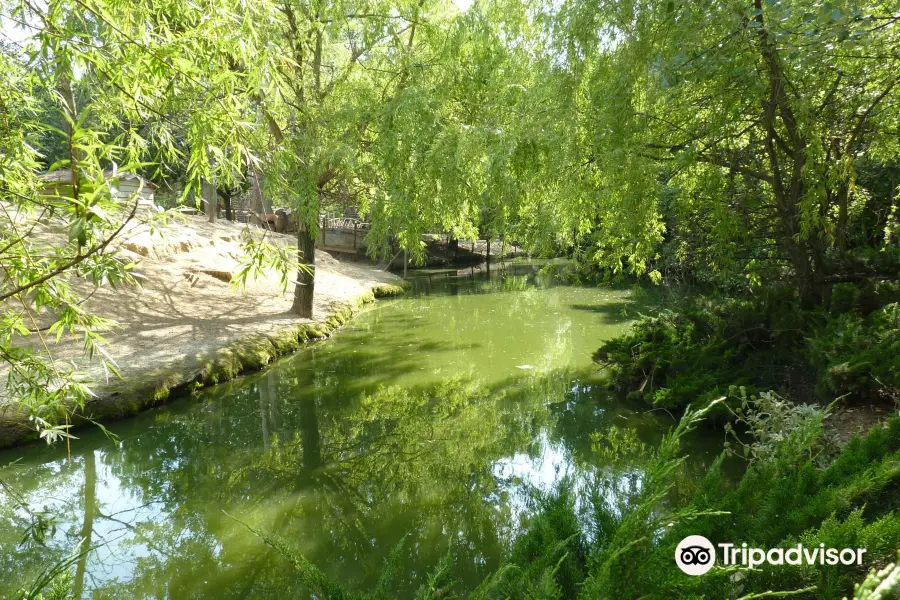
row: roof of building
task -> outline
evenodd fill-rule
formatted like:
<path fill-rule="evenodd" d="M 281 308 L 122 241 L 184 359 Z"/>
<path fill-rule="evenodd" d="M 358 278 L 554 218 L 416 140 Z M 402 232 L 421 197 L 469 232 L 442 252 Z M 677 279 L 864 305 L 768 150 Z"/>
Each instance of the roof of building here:
<path fill-rule="evenodd" d="M 115 178 L 124 181 L 139 180 L 144 187 L 153 190 L 158 189 L 157 185 L 144 179 L 144 178 L 136 174 L 128 172 L 114 172 L 111 168 L 103 172 L 104 178 L 109 179 Z M 71 171 L 68 169 L 59 169 L 54 171 L 41 174 L 40 179 L 45 182 L 52 183 L 58 182 L 63 183 L 71 183 Z"/>

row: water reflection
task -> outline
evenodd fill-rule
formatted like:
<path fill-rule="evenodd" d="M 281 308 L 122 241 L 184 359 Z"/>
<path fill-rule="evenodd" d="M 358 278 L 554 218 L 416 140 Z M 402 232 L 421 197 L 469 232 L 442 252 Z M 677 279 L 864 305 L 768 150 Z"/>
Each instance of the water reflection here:
<path fill-rule="evenodd" d="M 451 553 L 462 588 L 472 587 L 495 568 L 527 509 L 531 489 L 546 489 L 564 475 L 590 483 L 601 473 L 589 436 L 614 424 L 635 428 L 643 439 L 656 440 L 668 423 L 664 414 L 637 414 L 600 394 L 589 356 L 602 339 L 623 330 L 620 307 L 630 302 L 626 294 L 609 290 L 538 286 L 532 272 L 495 272 L 492 277 L 426 282 L 409 298 L 381 304 L 327 343 L 314 345 L 264 373 L 238 380 L 114 427 L 122 442 L 118 448 L 97 432 L 86 432 L 67 459 L 63 449 L 32 449 L 2 456 L 0 464 L 24 454 L 23 460 L 6 476 L 31 504 L 62 515 L 46 545 L 18 544 L 28 517 L 7 501 L 0 508 L 0 596 L 9 592 L 46 565 L 66 555 L 81 538 L 98 547 L 73 568 L 75 587 L 91 598 L 275 598 L 308 596 L 280 557 L 273 556 L 241 522 L 280 535 L 337 581 L 350 588 L 372 588 L 390 552 L 403 542 L 403 575 L 393 591 L 399 598 L 410 594 L 444 554 Z M 609 310 L 583 310 L 606 303 Z"/>

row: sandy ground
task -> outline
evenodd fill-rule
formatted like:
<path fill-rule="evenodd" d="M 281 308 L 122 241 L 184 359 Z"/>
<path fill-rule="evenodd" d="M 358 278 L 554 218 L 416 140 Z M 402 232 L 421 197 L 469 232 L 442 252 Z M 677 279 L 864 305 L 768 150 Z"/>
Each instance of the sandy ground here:
<path fill-rule="evenodd" d="M 118 327 L 102 333 L 108 343 L 106 350 L 117 364 L 122 379 L 108 378 L 101 364 L 83 357 L 81 338 L 64 337 L 59 343 L 47 342 L 55 359 L 74 361 L 90 375 L 99 396 L 115 394 L 127 384 L 157 377 L 162 373 L 183 372 L 186 379 L 216 352 L 247 339 L 286 331 L 314 321 L 299 318 L 290 312 L 293 285 L 283 294 L 276 272 L 251 282 L 241 291 L 226 281 L 237 270 L 241 253 L 241 232 L 248 226 L 222 221 L 210 225 L 203 216 L 187 216 L 184 223 L 173 224 L 160 237 L 141 224 L 125 232 L 119 250 L 121 257 L 138 262 L 134 272 L 141 285 L 97 288 L 85 283 L 80 290 L 90 297 L 85 306 L 89 311 L 117 321 Z M 316 256 L 315 322 L 322 322 L 342 309 L 356 305 L 379 285 L 401 283 L 396 276 L 365 264 L 340 262 L 321 250 Z M 17 420 L 9 398 L 0 404 L 0 420 Z M 268 241 L 274 244 L 294 245 L 292 237 L 265 231 Z M 0 422 L 0 447 L 9 435 Z M 34 348 L 41 348 L 40 339 L 33 339 Z M 254 228 L 256 235 L 264 231 Z"/>

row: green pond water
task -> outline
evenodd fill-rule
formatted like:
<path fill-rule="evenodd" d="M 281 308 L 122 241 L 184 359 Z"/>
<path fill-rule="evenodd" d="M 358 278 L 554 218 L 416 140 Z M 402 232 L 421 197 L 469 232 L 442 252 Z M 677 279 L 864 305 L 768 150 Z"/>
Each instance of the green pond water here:
<path fill-rule="evenodd" d="M 582 487 L 603 478 L 639 486 L 640 474 L 626 465 L 605 465 L 591 445 L 591 434 L 614 426 L 635 428 L 642 439 L 653 444 L 673 423 L 668 414 L 620 404 L 600 391 L 598 370 L 589 357 L 603 340 L 625 331 L 642 307 L 624 290 L 558 285 L 529 265 L 508 265 L 489 274 L 420 276 L 408 297 L 376 303 L 329 340 L 312 344 L 268 369 L 110 426 L 118 445 L 93 428 L 79 431 L 68 459 L 65 448 L 31 447 L 0 453 L 0 465 L 19 460 L 0 474 L 33 507 L 58 516 L 43 545 L 21 543 L 29 517 L 0 492 L 0 598 L 32 580 L 44 568 L 65 557 L 82 537 L 96 548 L 73 565 L 75 587 L 84 598 L 310 598 L 287 563 L 246 526 L 280 536 L 337 581 L 353 589 L 373 589 L 389 554 L 402 543 L 396 598 L 408 597 L 445 555 L 452 555 L 460 590 L 470 589 L 498 567 L 504 549 L 527 520 L 535 490 L 548 490 L 564 476 Z M 693 456 L 708 459 L 704 443 L 692 449 Z"/>

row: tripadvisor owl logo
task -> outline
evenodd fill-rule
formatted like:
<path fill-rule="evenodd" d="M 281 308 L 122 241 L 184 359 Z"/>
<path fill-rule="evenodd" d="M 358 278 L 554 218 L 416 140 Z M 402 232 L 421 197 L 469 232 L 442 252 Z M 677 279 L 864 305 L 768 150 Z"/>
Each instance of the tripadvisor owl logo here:
<path fill-rule="evenodd" d="M 686 574 L 696 576 L 702 575 L 708 572 L 715 564 L 715 546 L 706 538 L 699 535 L 692 535 L 683 539 L 676 548 L 675 553 L 675 561 L 679 568 Z"/>
<path fill-rule="evenodd" d="M 749 547 L 747 543 L 737 545 L 733 543 L 720 543 L 716 546 L 722 550 L 722 562 L 724 566 L 735 565 L 743 565 L 752 569 L 762 565 L 823 565 L 834 566 L 839 565 L 863 565 L 863 555 L 868 551 L 864 548 L 826 548 L 823 542 L 817 547 L 805 547 L 801 544 L 788 548 L 772 548 L 767 551 L 761 548 Z M 698 535 L 690 535 L 682 540 L 675 549 L 675 563 L 684 573 L 694 576 L 703 575 L 712 569 L 716 561 L 716 547 L 705 537 Z"/>

